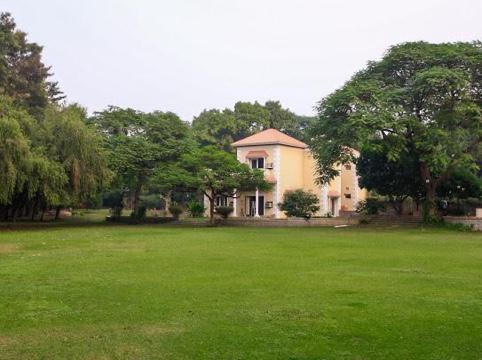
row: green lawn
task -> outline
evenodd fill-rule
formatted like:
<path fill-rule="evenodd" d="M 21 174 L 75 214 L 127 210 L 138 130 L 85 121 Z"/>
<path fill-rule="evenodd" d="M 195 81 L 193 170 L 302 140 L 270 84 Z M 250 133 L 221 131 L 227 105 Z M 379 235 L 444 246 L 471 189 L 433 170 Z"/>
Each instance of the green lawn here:
<path fill-rule="evenodd" d="M 317 229 L 187 228 L 160 226 L 65 226 L 56 228 L 43 227 L 27 230 L 0 230 L 0 359 L 355 359 L 448 359 L 482 359 L 482 235 L 474 233 L 415 229 L 399 230 Z"/>

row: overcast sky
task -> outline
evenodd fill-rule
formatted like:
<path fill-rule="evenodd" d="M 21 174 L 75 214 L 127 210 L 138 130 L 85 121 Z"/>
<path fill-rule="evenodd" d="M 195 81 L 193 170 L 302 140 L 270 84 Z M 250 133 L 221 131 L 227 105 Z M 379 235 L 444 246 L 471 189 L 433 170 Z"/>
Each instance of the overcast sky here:
<path fill-rule="evenodd" d="M 237 100 L 252 101 L 280 100 L 284 106 L 300 114 L 311 115 L 316 102 L 343 84 L 356 71 L 364 67 L 367 61 L 380 58 L 389 46 L 401 42 L 421 40 L 435 42 L 482 40 L 482 0 L 331 0 L 159 0 L 90 0 L 74 1 L 52 0 L 0 0 L 0 10 L 11 12 L 20 28 L 29 34 L 29 39 L 44 46 L 44 62 L 53 67 L 55 77 L 70 102 L 77 102 L 87 107 L 90 112 L 104 109 L 108 105 L 130 107 L 145 111 L 157 110 L 177 112 L 184 120 L 190 120 L 205 108 L 232 107 Z"/>

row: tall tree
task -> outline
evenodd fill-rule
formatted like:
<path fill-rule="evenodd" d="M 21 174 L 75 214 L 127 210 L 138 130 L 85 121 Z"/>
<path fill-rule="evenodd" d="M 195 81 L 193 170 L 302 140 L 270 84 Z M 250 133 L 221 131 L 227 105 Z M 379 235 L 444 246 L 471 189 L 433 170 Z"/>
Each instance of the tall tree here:
<path fill-rule="evenodd" d="M 28 160 L 31 154 L 29 141 L 21 127 L 20 122 L 24 118 L 29 118 L 29 115 L 14 108 L 12 102 L 8 98 L 0 97 L 0 193 L 0 204 L 3 205 L 9 204 L 17 191 L 22 188 L 26 180 L 26 173 L 28 165 Z"/>
<path fill-rule="evenodd" d="M 205 110 L 199 115 L 193 119 L 192 125 L 194 136 L 202 146 L 210 145 L 214 145 L 227 151 L 231 151 L 231 143 L 247 136 L 268 128 L 274 128 L 298 139 L 305 140 L 305 130 L 313 118 L 300 116 L 296 115 L 288 109 L 282 107 L 281 102 L 269 100 L 263 105 L 257 102 L 252 103 L 248 102 L 237 102 L 234 107 L 234 111 L 229 109 L 219 110 L 215 109 Z"/>
<path fill-rule="evenodd" d="M 47 133 L 43 129 L 43 123 L 37 123 L 26 111 L 15 106 L 12 100 L 5 97 L 0 97 L 0 207 L 4 220 L 10 217 L 15 220 L 19 211 L 28 209 L 33 217 L 37 210 L 44 210 L 49 207 L 59 205 L 62 198 L 66 196 L 65 186 L 67 182 L 67 177 L 63 168 L 57 161 L 46 154 L 46 148 L 49 136 L 43 136 Z M 31 140 L 34 134 L 38 136 L 39 142 Z"/>
<path fill-rule="evenodd" d="M 257 102 L 252 103 L 248 102 L 244 102 L 238 101 L 234 106 L 234 112 L 236 120 L 237 127 L 236 140 L 243 138 L 252 134 L 260 131 L 269 127 L 269 112 L 264 106 Z"/>
<path fill-rule="evenodd" d="M 140 196 L 143 190 L 147 189 L 154 171 L 161 164 L 175 161 L 179 156 L 190 148 L 192 144 L 188 125 L 180 120 L 178 116 L 172 113 L 157 112 L 145 113 L 130 109 L 124 109 L 116 107 L 111 107 L 105 111 L 96 113 L 90 121 L 95 124 L 104 136 L 110 154 L 109 158 L 110 168 L 115 172 L 114 186 L 121 190 L 128 190 L 132 198 L 134 215 L 138 213 Z"/>
<path fill-rule="evenodd" d="M 205 110 L 192 120 L 192 126 L 193 132 L 197 141 L 203 146 L 210 145 L 216 145 L 220 148 L 226 151 L 231 151 L 231 145 L 235 140 L 238 137 L 236 119 L 234 113 L 228 109 L 222 110 L 212 109 L 210 110 Z"/>
<path fill-rule="evenodd" d="M 236 197 L 239 191 L 253 190 L 257 188 L 261 190 L 267 190 L 272 187 L 264 178 L 264 174 L 259 170 L 254 170 L 245 164 L 240 163 L 233 154 L 221 150 L 213 146 L 208 146 L 189 153 L 183 154 L 178 162 L 159 167 L 154 181 L 161 191 L 169 191 L 174 189 L 179 191 L 194 192 L 200 191 L 208 198 L 210 205 L 210 222 L 214 225 L 215 203 L 216 196 Z"/>
<path fill-rule="evenodd" d="M 48 104 L 62 99 L 63 97 L 58 87 L 57 83 L 48 80 L 51 75 L 50 68 L 43 63 L 41 58 L 42 52 L 42 47 L 35 43 L 28 41 L 26 33 L 17 29 L 15 22 L 9 13 L 0 13 L 0 93 L 11 97 L 15 102 L 28 110 L 31 114 L 38 115 Z"/>
<path fill-rule="evenodd" d="M 427 219 L 436 217 L 435 197 L 437 189 L 457 167 L 464 167 L 475 173 L 480 168 L 477 162 L 482 156 L 481 142 L 482 136 L 482 46 L 481 42 L 465 43 L 433 44 L 418 42 L 403 44 L 390 48 L 382 60 L 369 63 L 366 69 L 359 72 L 341 88 L 321 101 L 318 106 L 318 119 L 311 131 L 311 146 L 318 164 L 319 181 L 326 182 L 337 174 L 332 164 L 353 161 L 355 157 L 351 149 L 376 148 L 381 140 L 389 150 L 387 154 L 389 160 L 398 159 L 403 151 L 410 149 L 412 156 L 418 159 L 419 175 L 425 186 L 425 214 Z"/>
<path fill-rule="evenodd" d="M 35 140 L 47 150 L 49 158 L 57 160 L 62 166 L 69 179 L 65 191 L 68 196 L 61 205 L 78 206 L 91 199 L 110 181 L 111 174 L 107 166 L 107 153 L 103 145 L 103 139 L 94 127 L 87 125 L 87 118 L 85 109 L 77 105 L 72 105 L 59 107 L 51 106 L 45 111 L 45 118 L 42 122 L 42 129 Z"/>

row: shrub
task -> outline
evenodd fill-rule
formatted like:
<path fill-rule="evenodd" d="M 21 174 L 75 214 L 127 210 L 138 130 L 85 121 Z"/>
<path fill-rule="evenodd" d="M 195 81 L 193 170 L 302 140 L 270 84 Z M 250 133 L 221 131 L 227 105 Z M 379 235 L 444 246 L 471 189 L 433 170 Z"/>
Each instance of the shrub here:
<path fill-rule="evenodd" d="M 385 210 L 386 206 L 384 202 L 376 198 L 367 198 L 366 200 L 362 201 L 360 201 L 357 207 L 357 212 L 360 213 L 364 213 L 370 215 L 376 215 L 380 212 Z"/>
<path fill-rule="evenodd" d="M 191 216 L 191 217 L 195 218 L 196 217 L 201 217 L 204 215 L 205 209 L 204 205 L 201 203 L 194 201 L 192 201 L 188 203 L 188 210 Z"/>
<path fill-rule="evenodd" d="M 225 206 L 218 206 L 220 207 L 216 207 L 216 213 L 223 217 L 221 218 L 227 219 L 230 214 L 234 211 L 234 209 L 233 207 Z"/>
<path fill-rule="evenodd" d="M 171 204 L 168 209 L 172 216 L 177 220 L 178 220 L 180 216 L 183 212 L 184 211 L 182 207 L 181 206 L 176 204 Z"/>
<path fill-rule="evenodd" d="M 148 209 L 157 209 L 161 208 L 162 204 L 161 203 L 161 198 L 159 194 L 150 194 L 146 195 L 141 195 L 140 198 L 140 206 L 144 206 Z"/>
<path fill-rule="evenodd" d="M 306 219 L 310 219 L 320 208 L 318 204 L 319 204 L 319 199 L 315 194 L 298 189 L 293 191 L 286 191 L 283 198 L 283 202 L 278 205 L 281 210 L 285 212 L 287 216 L 292 217 L 301 217 Z"/>

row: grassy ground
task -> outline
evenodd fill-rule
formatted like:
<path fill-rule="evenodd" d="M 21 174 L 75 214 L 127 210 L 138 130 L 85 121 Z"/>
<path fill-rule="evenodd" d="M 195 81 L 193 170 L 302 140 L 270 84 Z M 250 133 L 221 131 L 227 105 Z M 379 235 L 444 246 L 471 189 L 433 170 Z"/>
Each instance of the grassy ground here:
<path fill-rule="evenodd" d="M 482 359 L 482 235 L 474 233 L 413 229 L 408 230 L 199 228 L 180 228 L 161 226 L 66 226 L 25 230 L 0 230 L 0 359 L 384 359 Z"/>

